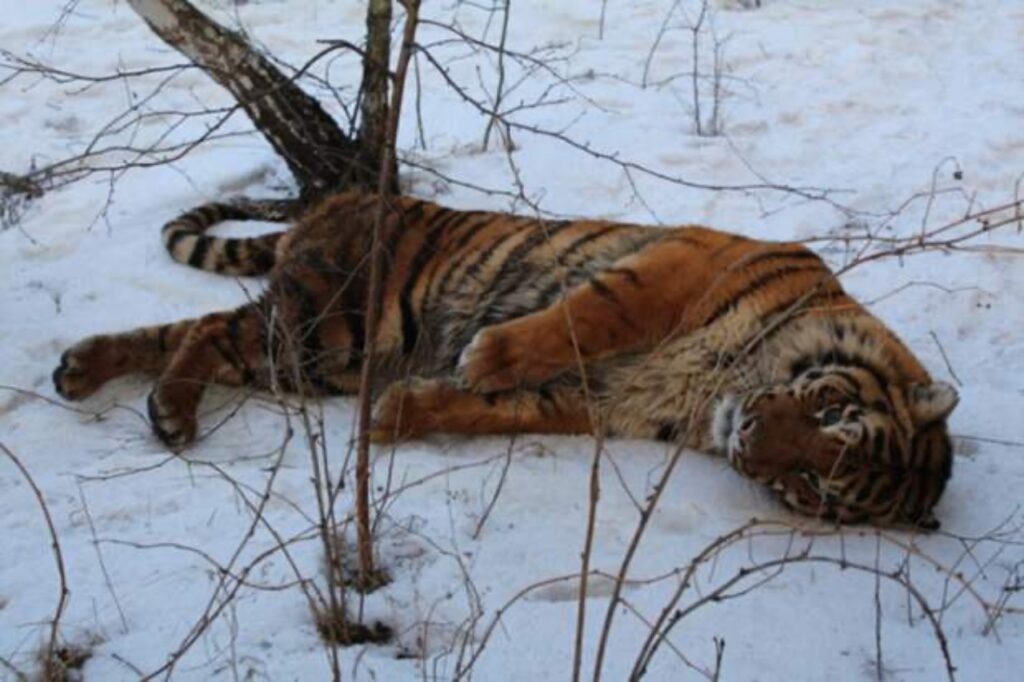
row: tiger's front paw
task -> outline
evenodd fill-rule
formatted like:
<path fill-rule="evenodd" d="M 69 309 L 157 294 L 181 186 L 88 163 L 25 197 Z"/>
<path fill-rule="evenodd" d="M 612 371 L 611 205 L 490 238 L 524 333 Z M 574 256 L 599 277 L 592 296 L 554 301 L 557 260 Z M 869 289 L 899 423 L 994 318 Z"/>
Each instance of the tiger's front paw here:
<path fill-rule="evenodd" d="M 175 400 L 174 391 L 168 390 L 168 386 L 160 384 L 150 394 L 147 401 L 147 408 L 152 430 L 157 437 L 166 445 L 171 448 L 180 448 L 192 442 L 196 437 L 197 425 L 195 405 L 188 401 Z"/>
<path fill-rule="evenodd" d="M 469 388 L 479 393 L 488 393 L 509 390 L 526 385 L 537 385 L 550 378 L 557 373 L 543 349 L 524 341 L 522 337 L 498 328 L 491 327 L 480 330 L 462 352 L 458 365 L 458 369 Z"/>
<path fill-rule="evenodd" d="M 103 343 L 101 337 L 90 337 L 67 349 L 61 356 L 59 366 L 53 371 L 52 378 L 55 389 L 59 395 L 68 400 L 76 401 L 85 399 L 94 393 L 106 382 L 109 372 L 103 369 Z"/>

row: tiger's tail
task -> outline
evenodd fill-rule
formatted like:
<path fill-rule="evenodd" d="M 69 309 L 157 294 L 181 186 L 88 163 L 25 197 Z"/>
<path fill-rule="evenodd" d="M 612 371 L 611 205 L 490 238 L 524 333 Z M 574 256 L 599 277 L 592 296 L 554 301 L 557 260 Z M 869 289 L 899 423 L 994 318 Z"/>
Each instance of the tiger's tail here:
<path fill-rule="evenodd" d="M 205 231 L 215 224 L 229 220 L 257 220 L 273 222 L 287 222 L 294 218 L 299 206 L 297 200 L 255 200 L 243 198 L 227 202 L 213 202 L 196 207 L 165 224 L 162 229 L 162 240 L 168 252 L 175 261 L 203 270 L 231 276 L 253 276 L 267 274 L 275 263 L 275 247 L 285 231 L 252 237 L 230 238 L 207 235 Z"/>

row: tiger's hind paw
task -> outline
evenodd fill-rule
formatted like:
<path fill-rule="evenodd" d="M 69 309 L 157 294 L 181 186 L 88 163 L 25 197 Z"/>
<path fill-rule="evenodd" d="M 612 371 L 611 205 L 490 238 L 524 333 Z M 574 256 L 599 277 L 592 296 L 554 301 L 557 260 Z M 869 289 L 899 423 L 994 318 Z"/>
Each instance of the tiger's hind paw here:
<path fill-rule="evenodd" d="M 152 429 L 155 435 L 166 445 L 171 448 L 178 449 L 192 442 L 196 437 L 197 426 L 194 408 L 190 413 L 179 409 L 176 405 L 165 396 L 162 387 L 158 385 L 150 394 L 147 401 L 147 409 Z"/>

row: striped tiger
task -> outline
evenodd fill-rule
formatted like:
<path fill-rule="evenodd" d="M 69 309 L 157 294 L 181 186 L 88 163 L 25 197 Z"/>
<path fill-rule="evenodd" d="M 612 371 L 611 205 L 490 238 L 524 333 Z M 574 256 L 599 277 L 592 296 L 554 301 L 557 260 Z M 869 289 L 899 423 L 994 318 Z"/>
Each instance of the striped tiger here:
<path fill-rule="evenodd" d="M 282 233 L 239 239 L 210 236 L 205 229 L 223 219 L 286 218 L 285 206 L 263 201 L 206 205 L 173 220 L 162 231 L 165 245 L 175 261 L 230 275 L 270 275 L 262 296 L 228 312 L 83 340 L 64 353 L 53 377 L 57 391 L 70 401 L 86 398 L 115 376 L 146 372 L 158 377 L 147 404 L 154 432 L 167 445 L 178 448 L 196 438 L 198 402 L 210 382 L 340 395 L 357 391 L 364 341 L 371 233 L 378 210 L 384 255 L 379 323 L 372 332 L 378 350 L 372 440 L 386 444 L 435 432 L 466 434 L 556 433 L 653 438 L 722 454 L 736 471 L 775 490 L 785 505 L 799 512 L 836 521 L 938 526 L 932 511 L 951 475 L 952 451 L 945 420 L 959 399 L 951 385 L 935 381 L 893 333 L 846 293 L 821 258 L 801 244 L 760 241 L 699 226 L 663 228 L 598 220 L 549 220 L 494 212 L 453 210 L 424 200 L 349 192 L 329 197 Z"/>

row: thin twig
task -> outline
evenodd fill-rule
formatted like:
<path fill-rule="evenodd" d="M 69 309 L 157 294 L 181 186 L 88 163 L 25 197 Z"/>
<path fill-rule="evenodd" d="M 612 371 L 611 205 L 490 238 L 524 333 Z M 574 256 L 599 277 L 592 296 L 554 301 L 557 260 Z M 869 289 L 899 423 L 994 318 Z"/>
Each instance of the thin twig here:
<path fill-rule="evenodd" d="M 0 442 L 0 449 L 12 462 L 20 472 L 31 488 L 45 520 L 51 541 L 51 547 L 57 569 L 59 582 L 59 597 L 51 623 L 46 661 L 51 662 L 57 660 L 57 652 L 60 646 L 60 634 L 59 630 L 60 622 L 70 594 L 67 582 L 65 565 L 57 532 L 43 494 L 30 473 L 17 456 L 7 446 Z"/>

